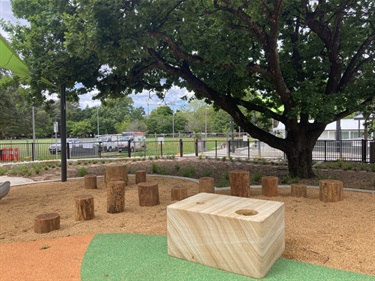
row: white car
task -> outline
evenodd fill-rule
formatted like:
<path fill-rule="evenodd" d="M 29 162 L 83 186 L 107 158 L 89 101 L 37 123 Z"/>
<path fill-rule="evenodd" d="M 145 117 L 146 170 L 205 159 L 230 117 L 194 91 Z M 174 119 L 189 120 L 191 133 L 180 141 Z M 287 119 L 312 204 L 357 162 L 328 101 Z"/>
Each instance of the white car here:
<path fill-rule="evenodd" d="M 130 150 L 131 152 L 140 151 L 144 150 L 146 147 L 146 138 L 143 136 L 122 136 L 119 140 L 119 150 L 122 151 L 128 151 L 129 142 L 130 140 Z"/>
<path fill-rule="evenodd" d="M 56 143 L 49 146 L 49 150 L 51 154 L 55 154 L 61 152 L 61 140 Z M 80 140 L 75 138 L 68 138 L 67 141 L 68 144 L 69 142 L 69 147 L 70 149 L 74 147 L 82 147 L 82 144 Z"/>

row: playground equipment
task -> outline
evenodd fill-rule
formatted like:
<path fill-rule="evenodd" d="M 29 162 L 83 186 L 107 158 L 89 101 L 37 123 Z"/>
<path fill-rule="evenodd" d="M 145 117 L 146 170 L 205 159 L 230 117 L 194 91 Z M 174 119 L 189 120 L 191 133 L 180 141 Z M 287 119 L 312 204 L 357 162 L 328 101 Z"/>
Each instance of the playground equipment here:
<path fill-rule="evenodd" d="M 5 162 L 12 161 L 18 161 L 20 160 L 19 153 L 19 149 L 17 148 L 2 148 L 1 151 L 0 156 L 1 154 L 1 161 Z"/>
<path fill-rule="evenodd" d="M 8 181 L 4 181 L 6 182 L 0 182 L 0 199 L 1 199 L 6 196 L 9 192 L 10 188 L 10 182 Z"/>

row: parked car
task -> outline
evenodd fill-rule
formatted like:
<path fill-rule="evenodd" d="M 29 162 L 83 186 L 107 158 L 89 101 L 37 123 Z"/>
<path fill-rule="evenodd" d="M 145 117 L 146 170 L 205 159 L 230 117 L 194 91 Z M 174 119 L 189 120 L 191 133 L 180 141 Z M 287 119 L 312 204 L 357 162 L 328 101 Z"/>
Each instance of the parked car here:
<path fill-rule="evenodd" d="M 146 138 L 142 135 L 138 135 L 134 136 L 122 136 L 119 140 L 119 152 L 128 151 L 129 142 L 130 140 L 130 151 L 132 152 L 145 150 L 146 146 Z"/>
<path fill-rule="evenodd" d="M 51 154 L 55 154 L 61 152 L 61 140 L 56 143 L 49 146 L 49 150 Z M 67 141 L 68 144 L 69 142 L 69 148 L 78 147 L 82 147 L 82 143 L 79 139 L 75 138 L 68 138 Z"/>
<path fill-rule="evenodd" d="M 101 146 L 103 151 L 110 152 L 117 150 L 119 148 L 119 144 L 121 136 L 122 135 L 113 134 L 115 135 L 104 135 L 98 138 L 98 144 L 100 143 Z"/>

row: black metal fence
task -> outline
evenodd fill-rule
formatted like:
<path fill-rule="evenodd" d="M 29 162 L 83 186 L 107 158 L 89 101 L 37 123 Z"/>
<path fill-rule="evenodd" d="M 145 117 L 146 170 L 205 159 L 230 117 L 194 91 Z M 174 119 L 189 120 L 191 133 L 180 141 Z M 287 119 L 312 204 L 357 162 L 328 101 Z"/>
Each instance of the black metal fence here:
<path fill-rule="evenodd" d="M 108 152 L 100 143 L 94 142 L 82 142 L 78 144 L 67 144 L 67 157 L 68 159 L 128 157 L 164 157 L 168 156 L 181 157 L 186 157 L 191 156 L 199 157 L 220 158 L 227 157 L 247 159 L 263 158 L 274 159 L 285 159 L 285 154 L 281 151 L 271 147 L 264 143 L 256 140 L 246 141 L 242 139 L 228 140 L 215 140 L 211 139 L 203 140 L 194 139 L 188 140 L 169 141 L 147 140 L 146 145 L 140 146 L 131 146 L 130 144 L 126 147 L 119 146 Z M 364 140 L 318 140 L 313 151 L 313 160 L 322 161 L 330 161 L 345 160 L 350 161 L 375 163 L 375 142 Z M 57 147 L 47 143 L 17 142 L 12 142 L 6 143 L 2 142 L 0 145 L 0 158 L 1 162 L 17 162 L 60 159 L 61 148 Z"/>

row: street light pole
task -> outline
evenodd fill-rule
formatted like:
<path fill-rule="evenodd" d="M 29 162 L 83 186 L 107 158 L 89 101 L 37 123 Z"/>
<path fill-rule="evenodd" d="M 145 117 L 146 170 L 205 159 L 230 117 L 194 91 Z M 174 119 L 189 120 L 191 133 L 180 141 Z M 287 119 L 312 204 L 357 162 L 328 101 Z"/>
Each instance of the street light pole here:
<path fill-rule="evenodd" d="M 99 107 L 97 107 L 97 132 L 98 138 L 100 136 L 99 123 Z"/>
<path fill-rule="evenodd" d="M 172 131 L 173 135 L 173 140 L 175 136 L 174 118 L 174 111 L 172 108 L 173 113 L 172 111 L 172 129 L 173 133 Z"/>
<path fill-rule="evenodd" d="M 36 143 L 35 126 L 35 107 L 33 102 L 32 109 L 32 137 L 33 141 L 32 146 L 32 159 L 33 161 L 36 160 L 35 141 Z"/>
<path fill-rule="evenodd" d="M 205 138 L 207 141 L 207 107 L 205 107 Z"/>

